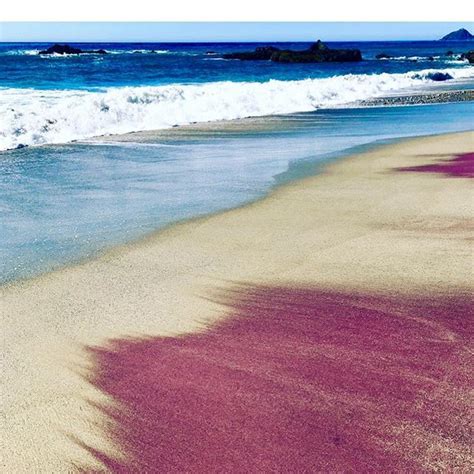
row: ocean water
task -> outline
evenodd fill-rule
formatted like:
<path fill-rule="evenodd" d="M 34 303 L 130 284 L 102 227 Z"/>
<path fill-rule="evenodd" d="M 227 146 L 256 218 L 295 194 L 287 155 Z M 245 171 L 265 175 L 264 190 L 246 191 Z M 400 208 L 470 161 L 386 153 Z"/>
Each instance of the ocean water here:
<path fill-rule="evenodd" d="M 474 68 L 460 58 L 460 54 L 470 48 L 466 42 L 390 42 L 328 43 L 331 47 L 360 48 L 365 59 L 359 63 L 295 64 L 282 64 L 266 61 L 222 60 L 222 53 L 241 50 L 252 50 L 260 44 L 75 44 L 82 49 L 105 49 L 109 55 L 38 55 L 48 44 L 24 44 L 0 43 L 0 150 L 25 145 L 60 143 L 102 135 L 168 127 L 189 123 L 307 111 L 323 108 L 344 106 L 352 102 L 413 88 L 436 88 L 441 84 L 433 80 L 435 72 L 448 73 L 453 79 L 444 83 L 457 83 L 458 87 L 474 79 Z M 274 43 L 281 48 L 305 49 L 310 43 Z M 389 60 L 378 60 L 374 57 L 382 51 L 395 57 Z M 446 56 L 448 48 L 454 55 Z"/>
<path fill-rule="evenodd" d="M 360 147 L 402 137 L 473 129 L 474 105 L 467 103 L 381 108 L 356 108 L 357 101 L 377 96 L 419 90 L 473 87 L 474 69 L 456 55 L 469 49 L 465 42 L 398 43 L 338 43 L 334 47 L 360 47 L 366 60 L 360 63 L 297 65 L 221 60 L 222 52 L 254 49 L 258 44 L 97 44 L 77 45 L 84 49 L 106 49 L 110 54 L 103 56 L 44 56 L 37 54 L 46 44 L 0 44 L 0 237 L 0 283 L 26 278 L 96 255 L 114 245 L 128 242 L 174 222 L 238 206 L 264 196 L 276 184 L 317 172 L 320 165 Z M 98 143 L 89 139 L 96 136 L 172 127 L 186 123 L 271 115 L 258 126 L 226 128 L 217 133 L 199 132 L 151 136 L 144 141 Z M 441 83 L 432 80 L 434 72 L 448 73 L 453 79 Z M 375 60 L 376 53 L 389 52 L 395 60 Z M 309 44 L 276 44 L 280 47 L 305 48 Z M 454 56 L 444 55 L 449 48 Z"/>

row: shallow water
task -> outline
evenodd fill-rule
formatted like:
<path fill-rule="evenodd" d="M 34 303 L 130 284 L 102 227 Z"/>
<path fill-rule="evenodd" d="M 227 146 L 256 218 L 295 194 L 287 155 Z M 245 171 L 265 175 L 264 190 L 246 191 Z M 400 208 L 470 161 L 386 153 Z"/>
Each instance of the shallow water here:
<path fill-rule="evenodd" d="M 30 277 L 97 254 L 114 245 L 131 241 L 174 222 L 242 205 L 265 195 L 274 185 L 314 173 L 321 164 L 347 153 L 350 148 L 394 138 L 473 129 L 474 105 L 469 103 L 404 107 L 327 110 L 279 117 L 274 126 L 237 130 L 227 130 L 215 134 L 192 132 L 185 140 L 186 132 L 176 139 L 160 140 L 158 134 L 155 143 L 77 144 L 34 147 L 0 153 L 0 283 Z"/>

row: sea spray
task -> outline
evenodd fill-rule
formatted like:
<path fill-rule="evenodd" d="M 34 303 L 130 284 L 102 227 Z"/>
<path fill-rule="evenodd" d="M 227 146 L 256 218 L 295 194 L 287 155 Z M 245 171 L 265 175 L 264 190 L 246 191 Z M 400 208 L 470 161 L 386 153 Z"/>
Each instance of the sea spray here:
<path fill-rule="evenodd" d="M 164 128 L 196 122 L 236 119 L 246 117 L 309 111 L 319 108 L 337 107 L 433 82 L 433 78 L 442 74 L 455 79 L 474 78 L 474 68 L 468 68 L 412 71 L 406 73 L 356 74 L 341 75 L 327 78 L 296 80 L 270 80 L 266 82 L 213 82 L 194 85 L 175 85 L 128 87 L 114 87 L 96 91 L 74 90 L 47 90 L 8 88 L 0 89 L 0 149 L 4 150 L 27 145 L 39 145 L 49 143 L 62 143 L 103 135 Z"/>

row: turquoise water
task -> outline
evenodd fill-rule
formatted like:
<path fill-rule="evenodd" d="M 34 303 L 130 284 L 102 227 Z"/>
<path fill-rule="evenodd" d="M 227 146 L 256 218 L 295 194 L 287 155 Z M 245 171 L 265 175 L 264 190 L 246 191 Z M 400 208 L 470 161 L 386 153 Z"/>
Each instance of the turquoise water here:
<path fill-rule="evenodd" d="M 458 103 L 407 107 L 323 110 L 282 116 L 265 130 L 228 131 L 217 134 L 193 134 L 189 139 L 157 139 L 155 143 L 89 144 L 48 145 L 6 151 L 0 154 L 0 283 L 32 276 L 97 254 L 113 245 L 130 241 L 176 221 L 238 206 L 264 196 L 276 184 L 314 173 L 320 165 L 346 152 L 350 148 L 394 138 L 473 129 L 474 107 L 471 103 Z"/>

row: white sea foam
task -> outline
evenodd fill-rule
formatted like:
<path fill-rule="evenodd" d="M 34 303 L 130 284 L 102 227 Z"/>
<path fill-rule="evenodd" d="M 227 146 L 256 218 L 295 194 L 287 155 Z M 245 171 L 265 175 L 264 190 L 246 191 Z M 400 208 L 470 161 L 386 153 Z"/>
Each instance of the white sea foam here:
<path fill-rule="evenodd" d="M 155 50 L 143 49 L 123 50 L 124 49 L 115 50 L 111 49 L 113 50 L 105 50 L 110 54 L 114 54 L 118 55 L 125 54 L 167 54 L 171 52 L 168 50 Z"/>
<path fill-rule="evenodd" d="M 38 54 L 40 50 L 38 49 L 19 50 L 15 49 L 16 50 L 8 50 L 0 52 L 0 56 L 4 56 L 33 55 L 38 55 Z"/>
<path fill-rule="evenodd" d="M 457 79 L 474 78 L 474 67 L 437 70 L 427 70 L 396 74 L 347 75 L 328 78 L 290 81 L 272 80 L 263 83 L 253 82 L 218 82 L 195 85 L 176 85 L 137 87 L 116 87 L 96 92 L 76 90 L 43 90 L 11 88 L 0 89 L 0 149 L 8 149 L 23 145 L 36 145 L 48 143 L 62 143 L 107 134 L 114 134 L 171 127 L 172 125 L 256 116 L 308 111 L 325 107 L 334 107 L 412 87 L 419 87 L 431 82 L 430 77 L 436 72 L 446 73 Z"/>
<path fill-rule="evenodd" d="M 432 60 L 441 61 L 445 63 L 453 63 L 454 60 L 457 63 L 468 63 L 467 59 L 462 59 L 460 54 L 456 54 L 458 55 L 448 56 L 433 55 L 429 56 L 395 56 L 387 58 L 383 57 L 378 59 L 384 61 L 409 61 L 413 62 L 422 61 L 430 61 Z"/>
<path fill-rule="evenodd" d="M 76 57 L 80 55 L 76 54 L 56 54 L 58 53 L 40 55 L 40 49 L 24 49 L 20 50 L 16 49 L 14 50 L 8 50 L 0 52 L 0 56 L 20 56 L 24 55 L 31 56 L 39 56 L 44 59 L 53 58 L 59 58 Z M 111 50 L 106 50 L 108 54 L 116 55 L 131 54 L 170 54 L 170 50 L 155 50 L 143 49 L 125 50 L 121 49 L 119 50 L 109 49 Z M 81 56 L 83 57 L 87 57 L 95 55 L 95 53 L 88 53 L 87 56 Z"/>

